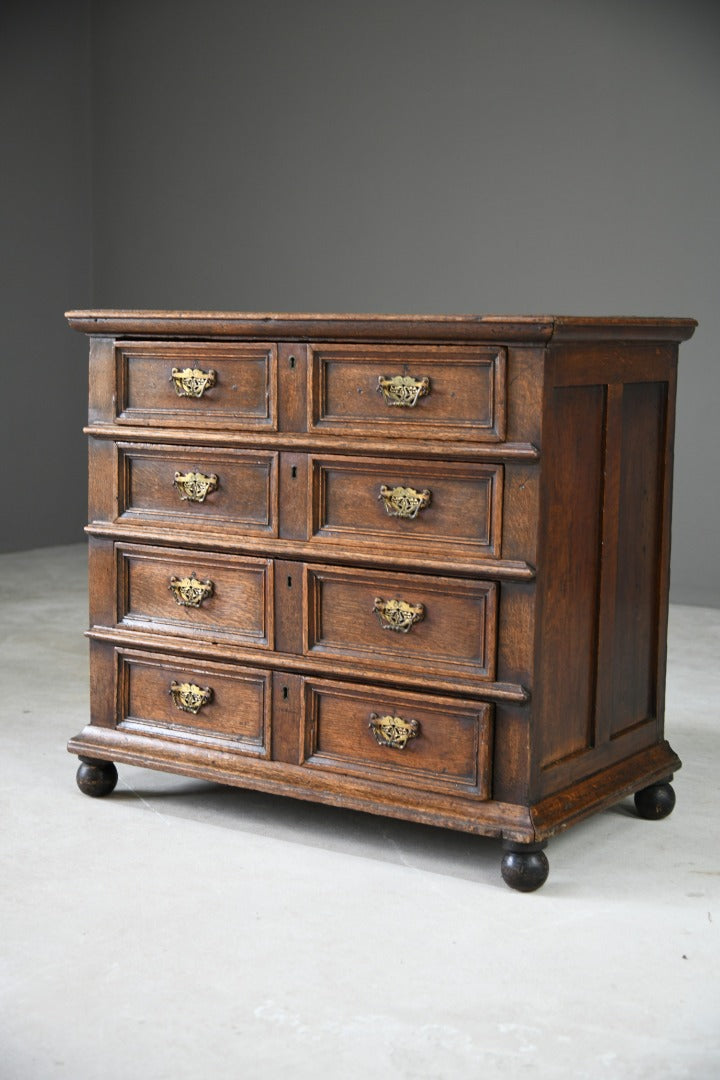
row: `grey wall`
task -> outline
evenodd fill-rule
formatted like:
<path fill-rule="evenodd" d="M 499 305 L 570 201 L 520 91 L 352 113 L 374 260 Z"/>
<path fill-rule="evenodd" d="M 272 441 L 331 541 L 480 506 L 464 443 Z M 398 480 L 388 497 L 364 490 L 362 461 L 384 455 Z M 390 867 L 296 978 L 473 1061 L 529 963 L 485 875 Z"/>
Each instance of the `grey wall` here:
<path fill-rule="evenodd" d="M 86 415 L 87 377 L 74 340 L 63 326 L 62 313 L 68 306 L 90 301 L 92 255 L 90 197 L 89 5 L 85 2 L 10 3 L 0 4 L 0 341 L 0 460 L 4 472 L 0 505 L 0 551 L 81 541 L 87 495 L 86 456 L 82 427 Z"/>
<path fill-rule="evenodd" d="M 696 0 L 384 0 L 272 3 L 223 0 L 146 0 L 92 4 L 93 301 L 100 306 L 302 310 L 695 315 L 702 326 L 682 352 L 678 421 L 673 572 L 674 599 L 720 603 L 716 550 L 720 527 L 720 500 L 714 497 L 720 460 L 715 426 L 720 396 L 720 374 L 713 346 L 720 336 L 717 296 L 720 264 L 720 124 L 720 5 Z M 85 343 L 79 337 L 74 346 L 77 366 L 84 366 Z M 88 300 L 79 280 L 73 306 Z M 58 319 L 61 302 L 46 317 Z"/>

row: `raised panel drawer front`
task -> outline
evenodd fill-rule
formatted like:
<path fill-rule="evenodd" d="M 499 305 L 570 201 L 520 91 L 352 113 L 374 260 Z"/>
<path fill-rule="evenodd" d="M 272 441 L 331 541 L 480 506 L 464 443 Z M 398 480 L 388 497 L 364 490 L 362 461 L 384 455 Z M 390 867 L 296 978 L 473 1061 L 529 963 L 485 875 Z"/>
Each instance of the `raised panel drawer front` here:
<path fill-rule="evenodd" d="M 210 662 L 199 663 L 192 660 L 123 650 L 119 652 L 118 702 L 118 725 L 120 729 L 164 738 L 205 744 L 262 756 L 268 754 L 271 697 L 269 672 Z"/>
<path fill-rule="evenodd" d="M 119 518 L 124 521 L 134 519 L 184 528 L 193 524 L 204 530 L 235 530 L 277 536 L 277 453 L 256 451 L 217 450 L 208 448 L 159 446 L 119 443 Z"/>
<path fill-rule="evenodd" d="M 431 791 L 452 792 L 488 799 L 491 792 L 491 765 L 492 707 L 486 704 L 404 692 L 391 692 L 324 680 L 306 679 L 304 688 L 303 731 L 303 765 Z"/>
<path fill-rule="evenodd" d="M 324 541 L 375 543 L 384 550 L 391 548 L 419 555 L 433 550 L 451 557 L 460 551 L 467 556 L 498 556 L 500 547 L 503 468 L 499 465 L 328 457 L 311 457 L 313 519 L 311 529 L 312 538 Z"/>
<path fill-rule="evenodd" d="M 118 623 L 126 627 L 204 640 L 264 648 L 273 647 L 272 560 L 133 545 L 117 545 L 118 571 Z"/>
<path fill-rule="evenodd" d="M 500 348 L 462 348 L 447 346 L 392 346 L 329 345 L 310 348 L 309 428 L 346 435 L 425 437 L 492 442 L 503 440 L 505 433 L 505 350 Z"/>
<path fill-rule="evenodd" d="M 332 655 L 397 672 L 400 679 L 405 672 L 447 675 L 451 672 L 486 680 L 494 678 L 496 631 L 496 587 L 495 583 L 400 573 L 387 573 L 307 565 L 307 617 L 305 651 L 311 655 Z"/>
<path fill-rule="evenodd" d="M 275 430 L 277 426 L 277 358 L 275 345 L 137 342 L 123 344 L 117 347 L 118 422 L 153 426 Z"/>

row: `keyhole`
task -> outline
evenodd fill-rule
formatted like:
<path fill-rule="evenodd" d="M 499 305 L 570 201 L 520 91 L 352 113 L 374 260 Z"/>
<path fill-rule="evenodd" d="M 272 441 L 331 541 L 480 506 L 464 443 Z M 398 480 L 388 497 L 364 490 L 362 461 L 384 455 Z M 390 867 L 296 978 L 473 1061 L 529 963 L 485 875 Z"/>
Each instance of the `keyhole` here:
<path fill-rule="evenodd" d="M 288 688 L 289 687 L 285 686 L 282 689 L 283 695 L 283 699 L 287 699 L 288 697 Z"/>
<path fill-rule="evenodd" d="M 288 576 L 287 581 L 287 586 L 288 588 L 292 587 L 292 577 L 290 576 Z"/>
<path fill-rule="evenodd" d="M 290 356 L 289 358 L 289 362 L 290 368 L 294 368 L 295 366 L 296 361 L 294 356 Z"/>
<path fill-rule="evenodd" d="M 292 465 L 291 470 L 291 476 L 292 478 L 296 478 L 297 474 L 297 467 Z"/>

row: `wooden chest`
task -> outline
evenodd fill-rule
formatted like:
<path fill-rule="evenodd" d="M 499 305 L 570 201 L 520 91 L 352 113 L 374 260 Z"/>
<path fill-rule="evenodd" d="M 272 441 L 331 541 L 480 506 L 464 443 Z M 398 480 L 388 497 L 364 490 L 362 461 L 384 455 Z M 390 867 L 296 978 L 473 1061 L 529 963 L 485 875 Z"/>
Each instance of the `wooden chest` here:
<path fill-rule="evenodd" d="M 552 834 L 634 792 L 641 816 L 663 817 L 675 802 L 669 779 L 680 763 L 663 736 L 663 715 L 675 386 L 678 343 L 690 337 L 696 323 L 688 319 L 233 314 L 194 312 L 74 311 L 69 324 L 90 335 L 90 458 L 91 722 L 68 745 L 81 759 L 77 782 L 88 795 L 105 795 L 116 785 L 118 761 L 502 838 L 504 879 L 528 892 L 547 877 L 546 841 Z"/>

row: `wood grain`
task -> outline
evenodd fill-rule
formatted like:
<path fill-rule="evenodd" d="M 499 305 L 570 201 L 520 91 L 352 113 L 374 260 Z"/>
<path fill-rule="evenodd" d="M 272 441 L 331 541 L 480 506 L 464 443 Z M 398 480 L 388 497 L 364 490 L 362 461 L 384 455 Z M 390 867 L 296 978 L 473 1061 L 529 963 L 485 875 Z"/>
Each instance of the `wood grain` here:
<path fill-rule="evenodd" d="M 271 685 L 269 673 L 263 670 L 233 667 L 212 662 L 199 664 L 165 655 L 121 650 L 118 654 L 120 664 L 118 692 L 118 728 L 180 745 L 184 742 L 228 748 L 236 752 L 266 755 L 269 749 Z M 197 685 L 211 692 L 211 699 L 195 716 L 174 704 L 171 688 L 176 683 Z"/>
<path fill-rule="evenodd" d="M 371 432 L 399 438 L 412 437 L 469 439 L 474 443 L 503 441 L 505 431 L 505 350 L 425 347 L 335 345 L 310 347 L 308 363 L 308 430 L 334 432 L 337 436 L 361 435 Z M 397 376 L 429 379 L 428 393 L 412 407 L 389 405 L 379 391 L 379 378 Z"/>
<path fill-rule="evenodd" d="M 211 530 L 229 530 L 277 535 L 277 454 L 265 452 L 204 449 L 187 446 L 180 448 L 118 442 L 119 504 L 118 518 L 126 520 L 156 521 L 181 530 L 188 525 Z M 216 487 L 201 503 L 183 499 L 175 483 L 175 475 L 191 472 L 216 477 Z"/>
<path fill-rule="evenodd" d="M 553 337 L 557 340 L 644 340 L 685 341 L 691 336 L 697 324 L 695 319 L 640 317 L 578 317 L 550 315 L 521 316 L 471 315 L 255 313 L 239 312 L 115 310 L 72 310 L 65 313 L 70 327 L 90 334 L 137 335 L 153 334 L 163 338 L 203 336 L 302 341 L 306 340 L 455 341 L 518 341 L 547 342 Z"/>
<path fill-rule="evenodd" d="M 309 565 L 305 567 L 306 606 L 304 652 L 311 655 L 335 656 L 367 664 L 377 658 L 383 667 L 394 670 L 401 681 L 405 672 L 426 674 L 430 684 L 432 673 L 452 672 L 472 678 L 493 679 L 495 667 L 496 586 L 491 583 L 406 574 L 392 574 Z M 407 633 L 386 629 L 374 611 L 376 599 L 401 600 L 424 609 L 424 616 Z"/>
<path fill-rule="evenodd" d="M 274 646 L 273 561 L 268 559 L 255 559 L 219 554 L 203 554 L 180 548 L 167 549 L 154 546 L 117 544 L 117 612 L 115 621 L 128 628 L 168 635 L 179 635 L 213 643 L 226 642 L 267 649 Z M 172 578 L 186 579 L 192 576 L 211 585 L 213 593 L 197 607 L 180 606 L 171 589 Z"/>
<path fill-rule="evenodd" d="M 265 346 L 218 343 L 149 342 L 123 343 L 117 350 L 117 422 L 150 426 L 224 428 L 232 430 L 277 430 L 277 349 L 275 345 Z M 216 383 L 199 397 L 178 396 L 171 377 L 172 370 L 197 369 L 214 373 Z"/>
<path fill-rule="evenodd" d="M 376 546 L 379 560 L 385 552 L 393 549 L 411 556 L 435 550 L 446 555 L 461 554 L 467 556 L 492 557 L 499 553 L 502 525 L 503 469 L 498 465 L 439 463 L 430 460 L 399 458 L 369 458 L 307 455 L 312 487 L 309 496 L 312 514 L 307 533 L 318 542 Z M 381 493 L 383 488 L 408 487 L 417 492 L 429 491 L 429 505 L 412 519 L 388 515 Z"/>
<path fill-rule="evenodd" d="M 332 681 L 305 679 L 302 724 L 303 764 L 315 768 L 382 780 L 432 791 L 457 791 L 487 799 L 491 788 L 491 707 L 484 704 L 375 688 L 356 687 Z M 417 723 L 419 732 L 401 749 L 379 745 L 370 730 L 370 720 L 377 715 L 397 715 Z"/>
<path fill-rule="evenodd" d="M 81 311 L 68 313 L 69 324 L 89 334 L 91 721 L 69 745 L 71 752 L 99 761 L 119 761 L 496 837 L 517 844 L 534 845 L 631 793 L 667 781 L 680 762 L 664 739 L 664 689 L 677 345 L 695 329 L 692 319 Z M 379 376 L 427 377 L 429 392 L 411 408 L 388 406 L 378 391 Z M 173 365 L 216 370 L 216 384 L 199 399 L 178 397 L 168 377 Z M 375 611 L 378 600 L 407 600 L 424 614 L 407 634 L 384 628 Z M 217 474 L 218 486 L 201 504 L 179 499 L 174 472 Z M 195 610 L 177 604 L 168 586 L 172 576 L 212 581 L 212 594 Z M 416 724 L 405 747 L 380 745 L 368 724 L 384 714 Z M 430 492 L 415 519 L 387 513 L 380 488 Z M 168 689 L 184 681 L 211 691 L 196 715 L 179 708 Z"/>

